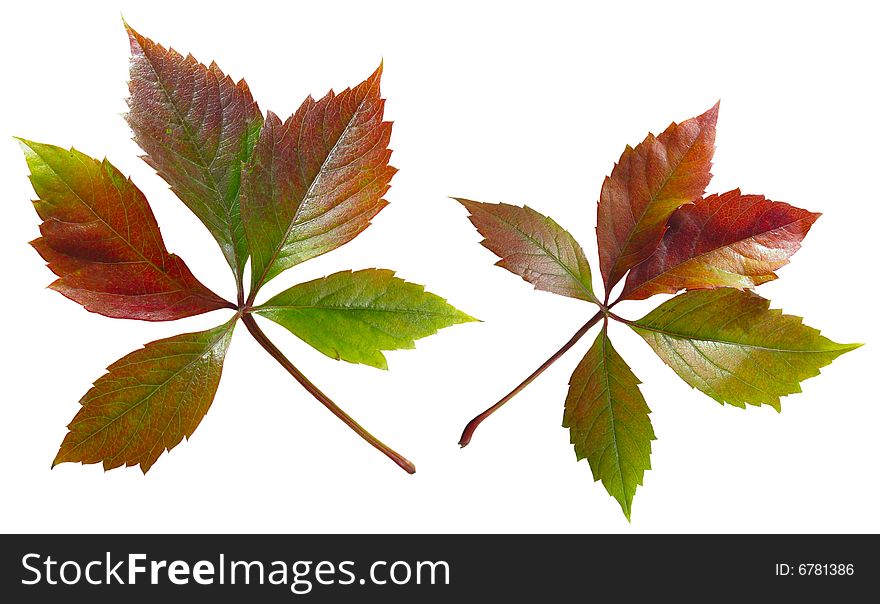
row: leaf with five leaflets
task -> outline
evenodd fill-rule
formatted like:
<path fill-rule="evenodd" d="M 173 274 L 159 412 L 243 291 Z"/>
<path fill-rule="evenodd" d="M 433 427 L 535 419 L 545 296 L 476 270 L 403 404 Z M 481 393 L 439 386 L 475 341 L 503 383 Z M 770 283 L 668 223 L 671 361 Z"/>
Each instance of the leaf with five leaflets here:
<path fill-rule="evenodd" d="M 362 84 L 316 101 L 309 96 L 297 112 L 283 124 L 272 112 L 265 122 L 244 81 L 234 82 L 213 63 L 208 67 L 142 37 L 126 24 L 131 50 L 128 121 L 150 164 L 209 230 L 222 247 L 236 283 L 237 305 L 222 299 L 198 282 L 180 258 L 166 251 L 155 217 L 142 193 L 107 161 L 99 162 L 78 152 L 21 140 L 38 199 L 33 203 L 42 220 L 41 237 L 31 243 L 59 278 L 50 286 L 92 311 L 115 317 L 157 321 L 181 318 L 223 308 L 237 311 L 229 323 L 215 329 L 154 342 L 114 363 L 85 396 L 55 461 L 103 462 L 105 469 L 138 464 L 145 473 L 161 454 L 192 434 L 213 400 L 233 328 L 240 319 L 250 334 L 295 380 L 348 427 L 410 474 L 416 472 L 413 464 L 367 431 L 306 377 L 262 331 L 253 315 L 261 314 L 277 322 L 328 356 L 387 369 L 383 350 L 414 348 L 414 341 L 451 325 L 475 320 L 441 298 L 382 269 L 343 272 L 289 288 L 261 307 L 253 306 L 260 287 L 284 269 L 341 246 L 363 231 L 387 202 L 382 198 L 396 169 L 388 165 L 391 123 L 383 121 L 384 103 L 380 93 L 381 66 Z M 250 251 L 253 244 L 252 286 L 246 293 L 242 277 Z"/>
<path fill-rule="evenodd" d="M 572 236 L 552 219 L 526 206 L 520 207 L 502 203 L 494 204 L 454 198 L 469 210 L 471 222 L 483 237 L 482 245 L 501 258 L 496 264 L 518 275 L 538 289 L 599 304 L 592 288 L 592 279 L 590 267 L 582 248 Z"/>
<path fill-rule="evenodd" d="M 682 289 L 701 289 L 727 287 L 742 289 L 751 288 L 777 278 L 774 271 L 788 263 L 791 256 L 800 248 L 801 242 L 819 215 L 781 202 L 770 201 L 760 195 L 742 195 L 738 189 L 719 195 L 711 195 L 681 208 L 673 214 L 667 230 L 654 254 L 629 272 L 621 299 L 644 299 L 658 293 L 675 293 Z"/>
<path fill-rule="evenodd" d="M 218 386 L 225 356 L 237 318 L 211 330 L 180 335 L 152 342 L 113 363 L 81 400 L 82 407 L 68 426 L 69 430 L 53 463 L 78 462 L 86 464 L 102 462 L 105 470 L 123 466 L 139 465 L 145 474 L 162 453 L 171 449 L 193 434 L 210 407 Z"/>
<path fill-rule="evenodd" d="M 638 387 L 640 381 L 613 347 L 608 337 L 606 324 L 590 349 L 574 371 L 569 382 L 570 388 L 565 403 L 563 427 L 570 429 L 570 437 L 578 460 L 587 458 L 595 480 L 601 480 L 606 489 L 619 503 L 626 517 L 630 519 L 632 502 L 637 486 L 641 485 L 645 470 L 650 469 L 651 442 L 655 437 L 649 416 L 650 411 Z"/>
<path fill-rule="evenodd" d="M 262 305 L 255 308 L 255 312 L 278 323 L 321 352 L 332 358 L 387 369 L 387 362 L 381 350 L 414 349 L 414 340 L 435 334 L 438 329 L 476 320 L 448 304 L 444 299 L 425 291 L 423 286 L 407 282 L 394 276 L 392 270 L 366 269 L 354 272 L 344 271 L 316 280 L 296 285 L 278 294 Z"/>
<path fill-rule="evenodd" d="M 348 242 L 368 227 L 371 220 L 387 203 L 382 197 L 390 187 L 389 183 L 396 170 L 388 164 L 391 152 L 388 148 L 392 124 L 383 120 L 384 104 L 380 91 L 381 65 L 368 79 L 354 88 L 335 94 L 331 91 L 318 101 L 308 97 L 296 113 L 283 122 L 274 113 L 269 112 L 243 179 L 242 215 L 252 257 L 252 296 L 267 282 L 288 268 L 334 249 Z"/>
<path fill-rule="evenodd" d="M 188 55 L 184 57 L 172 49 L 166 49 L 138 33 L 126 24 L 131 46 L 129 111 L 126 118 L 135 135 L 134 139 L 146 154 L 144 158 L 208 229 L 217 241 L 239 282 L 248 256 L 247 243 L 241 220 L 239 198 L 242 165 L 250 158 L 263 118 L 244 80 L 235 83 L 213 63 L 207 67 Z"/>
<path fill-rule="evenodd" d="M 751 292 L 722 287 L 722 289 L 687 292 L 665 302 L 641 319 L 628 323 L 684 381 L 719 402 L 739 406 L 768 404 L 780 411 L 780 397 L 801 391 L 800 382 L 819 374 L 819 370 L 844 353 L 858 348 L 861 344 L 838 344 L 820 335 L 819 331 L 803 324 L 801 318 L 770 309 L 769 301 Z"/>
<path fill-rule="evenodd" d="M 590 284 L 589 266 L 580 246 L 551 219 L 528 208 L 458 200 L 469 209 L 471 222 L 486 239 L 481 243 L 503 259 L 497 264 L 535 284 L 538 288 L 599 303 L 600 308 L 564 345 L 507 395 L 468 422 L 458 443 L 467 446 L 479 426 L 566 353 L 599 321 L 604 321 L 600 335 L 571 377 L 564 417 L 578 460 L 587 457 L 594 475 L 618 501 L 629 520 L 634 493 L 650 463 L 651 440 L 655 437 L 637 378 L 614 349 L 607 336 L 608 318 L 628 324 L 688 383 L 718 401 L 738 406 L 767 404 L 779 409 L 781 396 L 800 391 L 800 381 L 818 374 L 820 368 L 858 345 L 838 345 L 801 323 L 801 319 L 769 309 L 769 302 L 746 290 L 776 278 L 775 270 L 788 263 L 819 215 L 756 195 L 744 195 L 738 190 L 703 197 L 711 172 L 718 104 L 703 115 L 671 126 L 657 138 L 650 134 L 636 149 L 628 147 L 603 185 L 598 206 L 597 241 L 606 302 L 597 302 Z M 609 310 L 619 302 L 682 290 L 692 290 L 663 304 L 638 322 L 623 319 Z M 609 293 L 628 272 L 621 297 L 609 304 Z"/>
<path fill-rule="evenodd" d="M 634 148 L 627 147 L 609 177 L 604 180 L 598 206 L 597 236 L 601 271 L 607 294 L 629 269 L 637 265 L 653 253 L 663 235 L 668 220 L 676 209 L 701 197 L 711 177 L 711 162 L 714 151 L 715 132 L 719 105 L 717 104 L 706 113 L 678 124 L 673 123 L 659 136 L 650 135 Z"/>
<path fill-rule="evenodd" d="M 43 222 L 40 227 L 41 236 L 31 243 L 59 278 L 49 286 L 93 312 L 111 317 L 159 321 L 173 320 L 231 306 L 196 279 L 182 259 L 167 252 L 154 216 L 143 193 L 106 160 L 100 162 L 77 151 L 20 139 L 31 174 L 30 179 L 39 199 L 32 203 Z"/>

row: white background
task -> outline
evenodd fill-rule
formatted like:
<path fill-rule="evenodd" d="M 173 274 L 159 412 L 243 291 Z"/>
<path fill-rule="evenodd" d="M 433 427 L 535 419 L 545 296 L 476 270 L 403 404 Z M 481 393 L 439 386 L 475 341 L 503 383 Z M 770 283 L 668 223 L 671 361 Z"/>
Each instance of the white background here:
<path fill-rule="evenodd" d="M 0 531 L 514 532 L 626 532 L 879 531 L 877 293 L 878 159 L 877 19 L 860 4 L 834 3 L 834 10 L 801 3 L 620 3 L 602 8 L 550 3 L 445 2 L 432 9 L 417 3 L 193 3 L 177 1 L 142 3 L 10 3 L 0 21 L 3 91 L 0 97 L 0 169 L 3 194 L 0 247 L 3 264 L 3 412 L 0 421 Z M 330 361 L 273 323 L 264 328 L 303 371 L 369 429 L 417 463 L 419 473 L 410 477 L 351 433 L 308 395 L 238 327 L 214 404 L 192 439 L 162 457 L 150 472 L 68 464 L 48 469 L 80 397 L 110 362 L 151 340 L 219 324 L 225 311 L 162 325 L 93 316 L 45 287 L 53 278 L 27 242 L 39 234 L 24 162 L 12 134 L 108 156 L 150 199 L 170 250 L 180 254 L 203 282 L 234 300 L 231 276 L 214 240 L 139 156 L 124 120 L 128 48 L 119 12 L 141 33 L 246 79 L 261 107 L 288 116 L 306 96 L 359 83 L 384 57 L 387 118 L 394 121 L 392 162 L 400 170 L 387 197 L 391 204 L 354 243 L 285 273 L 263 295 L 345 268 L 389 267 L 485 322 L 454 327 L 419 342 L 416 351 L 389 352 L 390 372 Z M 584 303 L 537 291 L 495 263 L 451 195 L 527 204 L 554 217 L 583 243 L 598 276 L 593 228 L 600 184 L 625 146 L 705 110 L 721 98 L 712 193 L 736 187 L 824 213 L 793 262 L 759 292 L 837 341 L 868 342 L 803 384 L 804 393 L 783 399 L 783 410 L 723 407 L 681 382 L 636 335 L 615 324 L 611 338 L 642 381 L 658 440 L 629 525 L 584 461 L 577 464 L 561 420 L 568 377 L 594 336 L 590 336 L 479 430 L 468 449 L 455 445 L 466 421 L 510 389 L 560 346 L 594 310 Z M 660 300 L 619 305 L 619 314 L 637 319 Z"/>

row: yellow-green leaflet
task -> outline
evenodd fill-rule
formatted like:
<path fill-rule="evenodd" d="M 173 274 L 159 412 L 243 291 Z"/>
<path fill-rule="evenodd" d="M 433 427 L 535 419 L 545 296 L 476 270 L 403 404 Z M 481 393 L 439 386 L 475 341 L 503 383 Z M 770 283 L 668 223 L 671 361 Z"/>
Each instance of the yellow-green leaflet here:
<path fill-rule="evenodd" d="M 571 376 L 570 387 L 565 403 L 563 426 L 570 429 L 570 437 L 578 460 L 587 458 L 595 480 L 601 480 L 606 489 L 619 503 L 626 517 L 630 519 L 632 502 L 637 486 L 641 485 L 645 470 L 650 469 L 651 442 L 655 437 L 649 416 L 650 411 L 638 387 L 640 381 L 613 347 L 608 337 L 606 325 Z"/>
<path fill-rule="evenodd" d="M 395 276 L 391 270 L 366 269 L 354 272 L 345 271 L 291 287 L 255 309 L 257 313 L 278 323 L 321 352 L 332 358 L 388 369 L 382 350 L 414 349 L 414 340 L 436 333 L 439 328 L 476 320 L 451 306 L 442 298 L 425 291 L 423 286 L 407 282 Z"/>
<path fill-rule="evenodd" d="M 780 397 L 801 391 L 800 382 L 819 374 L 819 370 L 844 353 L 857 348 L 861 344 L 838 344 L 820 335 L 819 331 L 803 324 L 801 318 L 769 308 L 769 301 L 751 292 L 727 288 L 691 291 L 665 302 L 646 316 L 629 324 L 683 380 L 719 402 L 739 406 L 768 404 L 780 410 Z"/>

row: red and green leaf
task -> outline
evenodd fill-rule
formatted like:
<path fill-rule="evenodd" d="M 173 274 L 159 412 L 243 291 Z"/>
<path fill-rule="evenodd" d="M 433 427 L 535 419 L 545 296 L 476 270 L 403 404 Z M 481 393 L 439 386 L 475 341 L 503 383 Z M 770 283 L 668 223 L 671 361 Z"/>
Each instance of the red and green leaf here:
<path fill-rule="evenodd" d="M 592 346 L 576 368 L 569 381 L 570 387 L 565 403 L 563 426 L 570 429 L 570 437 L 578 460 L 587 458 L 595 481 L 601 480 L 606 489 L 619 503 L 626 517 L 630 519 L 632 502 L 637 486 L 641 486 L 645 470 L 650 470 L 651 442 L 655 437 L 649 416 L 650 411 L 638 387 L 641 382 L 613 347 L 608 337 L 606 323 Z"/>
<path fill-rule="evenodd" d="M 537 289 L 592 302 L 599 303 L 592 289 L 592 277 L 590 267 L 582 248 L 572 236 L 552 219 L 526 206 L 520 207 L 502 203 L 497 204 L 478 202 L 465 199 L 457 199 L 469 212 L 471 221 L 483 238 L 482 245 L 501 258 L 496 264 L 518 275 Z"/>
<path fill-rule="evenodd" d="M 800 382 L 819 374 L 819 370 L 839 356 L 860 346 L 860 344 L 838 344 L 821 335 L 819 331 L 803 324 L 801 318 L 770 309 L 770 301 L 751 292 L 725 288 L 687 292 L 665 302 L 640 320 L 631 322 L 631 326 L 682 379 L 720 403 L 738 406 L 768 404 L 780 411 L 780 397 L 801 391 Z"/>
<path fill-rule="evenodd" d="M 129 113 L 125 116 L 135 135 L 134 139 L 145 152 L 144 158 L 205 225 L 217 241 L 239 281 L 248 257 L 247 242 L 242 224 L 239 201 L 242 165 L 250 158 L 263 118 L 244 79 L 236 83 L 214 63 L 206 67 L 190 55 L 184 57 L 172 49 L 165 49 L 126 25 L 131 44 Z"/>
<path fill-rule="evenodd" d="M 92 311 L 115 317 L 156 321 L 176 319 L 223 308 L 237 311 L 231 322 L 215 329 L 156 341 L 114 363 L 83 399 L 55 461 L 103 462 L 105 469 L 139 464 L 145 473 L 159 456 L 192 434 L 213 401 L 233 327 L 240 318 L 254 338 L 303 387 L 355 433 L 411 474 L 416 466 L 365 430 L 295 367 L 263 332 L 253 316 L 258 313 L 273 319 L 322 352 L 334 358 L 386 368 L 384 350 L 414 348 L 414 341 L 450 325 L 475 320 L 419 286 L 394 277 L 389 270 L 345 271 L 289 288 L 259 308 L 253 304 L 261 286 L 285 269 L 343 245 L 365 229 L 387 202 L 382 198 L 396 169 L 389 166 L 391 122 L 384 122 L 384 102 L 380 93 L 381 66 L 361 85 L 314 100 L 310 96 L 287 122 L 270 113 L 265 122 L 244 81 L 234 82 L 213 62 L 209 67 L 153 42 L 126 25 L 131 48 L 128 120 L 148 162 L 215 236 L 231 268 L 237 287 L 237 304 L 225 301 L 198 282 L 181 259 L 167 251 L 145 196 L 107 161 L 100 162 L 75 151 L 22 140 L 37 198 L 33 203 L 42 221 L 40 238 L 31 242 L 59 278 L 50 286 Z M 253 245 L 251 290 L 246 293 L 242 276 Z"/>
<path fill-rule="evenodd" d="M 627 147 L 610 175 L 603 182 L 598 208 L 597 234 L 601 272 L 607 293 L 632 268 L 650 256 L 659 244 L 671 214 L 682 205 L 692 202 L 702 196 L 710 179 L 718 108 L 718 103 L 706 113 L 678 124 L 673 123 L 659 136 L 650 135 L 634 148 Z"/>
<path fill-rule="evenodd" d="M 769 308 L 769 302 L 747 290 L 777 278 L 775 271 L 787 264 L 819 215 L 756 195 L 743 195 L 739 190 L 703 196 L 710 179 L 718 104 L 703 115 L 671 126 L 658 137 L 650 135 L 635 148 L 628 147 L 603 184 L 598 207 L 597 241 L 605 292 L 604 304 L 593 295 L 588 264 L 581 248 L 555 221 L 528 208 L 458 199 L 470 212 L 471 221 L 484 238 L 482 244 L 502 258 L 497 264 L 533 283 L 536 288 L 596 302 L 601 307 L 566 343 L 515 388 L 467 423 L 458 444 L 467 447 L 478 427 L 564 355 L 596 324 L 603 321 L 602 331 L 571 377 L 564 417 L 578 459 L 588 459 L 595 480 L 601 480 L 629 520 L 633 496 L 650 464 L 651 440 L 655 439 L 647 406 L 639 390 L 638 380 L 608 340 L 607 323 L 610 318 L 630 325 L 681 378 L 719 402 L 738 406 L 767 404 L 780 409 L 780 397 L 800 391 L 800 383 L 858 344 L 836 344 L 794 317 Z M 675 293 L 683 289 L 692 290 L 667 301 L 639 321 L 627 321 L 610 310 L 623 300 L 647 298 L 658 293 Z M 627 274 L 621 297 L 609 304 L 610 290 Z"/>
<path fill-rule="evenodd" d="M 719 195 L 712 195 L 678 209 L 669 221 L 669 227 L 654 254 L 630 271 L 621 295 L 622 299 L 643 299 L 659 293 L 675 293 L 682 289 L 699 289 L 725 287 L 742 289 L 751 288 L 777 278 L 775 271 L 789 262 L 789 258 L 800 248 L 801 242 L 819 215 L 781 202 L 770 201 L 759 195 L 744 195 L 736 190 Z"/>
<path fill-rule="evenodd" d="M 24 140 L 20 140 L 31 174 L 30 178 L 38 198 L 33 204 L 43 222 L 40 226 L 41 236 L 31 243 L 59 278 L 49 286 L 93 312 L 112 317 L 158 321 L 173 320 L 232 306 L 197 280 L 181 258 L 167 252 L 154 216 L 142 192 L 106 160 L 98 161 L 77 151 Z"/>
<path fill-rule="evenodd" d="M 264 284 L 288 268 L 339 247 L 355 237 L 369 226 L 371 220 L 387 203 L 383 198 L 396 169 L 389 166 L 391 123 L 383 121 L 384 103 L 380 91 L 381 65 L 365 82 L 336 94 L 332 91 L 316 101 L 309 96 L 295 114 L 283 122 L 271 111 L 268 115 L 243 178 L 242 215 L 252 257 L 252 296 Z"/>
<path fill-rule="evenodd" d="M 139 465 L 145 474 L 161 455 L 191 436 L 211 406 L 220 380 L 224 360 L 237 318 L 225 324 L 207 331 L 184 334 L 152 342 L 113 363 L 81 400 L 82 407 L 68 426 L 69 430 L 53 463 L 78 462 L 85 464 L 102 462 L 105 470 L 123 466 Z"/>

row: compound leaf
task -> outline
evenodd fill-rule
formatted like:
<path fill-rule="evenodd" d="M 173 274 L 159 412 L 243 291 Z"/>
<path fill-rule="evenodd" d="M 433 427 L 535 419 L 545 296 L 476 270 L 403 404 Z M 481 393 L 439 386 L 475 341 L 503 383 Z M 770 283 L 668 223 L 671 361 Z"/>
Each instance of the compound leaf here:
<path fill-rule="evenodd" d="M 59 278 L 49 286 L 93 312 L 112 317 L 158 321 L 173 320 L 231 306 L 196 279 L 183 261 L 166 249 L 155 218 L 143 193 L 106 160 L 99 161 L 77 151 L 20 139 L 31 174 L 30 179 L 39 199 L 32 203 L 43 222 L 40 226 L 41 236 L 31 243 Z"/>
<path fill-rule="evenodd" d="M 678 209 L 669 220 L 669 227 L 654 254 L 631 270 L 627 278 L 621 297 L 625 299 L 643 299 L 659 293 L 675 293 L 682 289 L 702 289 L 723 287 L 750 288 L 778 278 L 774 271 L 788 263 L 791 256 L 800 248 L 801 242 L 819 215 L 781 202 L 770 201 L 759 195 L 742 195 L 738 189 L 719 195 L 711 195 Z"/>
<path fill-rule="evenodd" d="M 800 382 L 819 374 L 820 368 L 829 364 L 840 355 L 856 348 L 861 344 L 838 344 L 820 335 L 819 331 L 803 324 L 801 318 L 770 309 L 769 301 L 749 291 L 723 288 L 687 292 L 665 302 L 638 321 L 630 322 L 631 326 L 684 381 L 719 402 L 739 406 L 768 404 L 780 411 L 780 397 L 801 391 Z"/>
<path fill-rule="evenodd" d="M 273 113 L 269 112 L 243 179 L 242 214 L 252 257 L 252 292 L 288 268 L 334 249 L 348 242 L 368 227 L 372 218 L 388 203 L 382 198 L 396 169 L 388 165 L 391 153 L 388 147 L 392 123 L 383 121 L 384 103 L 380 93 L 381 65 L 368 79 L 354 88 L 335 95 L 332 91 L 316 102 L 309 96 L 295 114 L 283 122 Z"/>
<path fill-rule="evenodd" d="M 443 299 L 424 290 L 423 286 L 407 282 L 395 276 L 391 270 L 367 269 L 355 272 L 345 271 L 291 287 L 255 309 L 257 313 L 285 327 L 304 341 L 331 358 L 387 369 L 387 362 L 381 350 L 414 349 L 414 340 L 436 333 L 439 328 L 476 320 L 454 308 Z"/>
<path fill-rule="evenodd" d="M 592 302 L 599 303 L 592 289 L 592 279 L 590 267 L 582 248 L 572 236 L 551 218 L 543 215 L 528 207 L 520 207 L 502 203 L 494 204 L 455 198 L 470 212 L 470 220 L 484 238 L 482 245 L 501 258 L 496 264 L 518 275 L 537 289 Z"/>
<path fill-rule="evenodd" d="M 309 97 L 285 123 L 271 112 L 265 121 L 244 80 L 235 83 L 213 63 L 207 66 L 151 41 L 126 25 L 131 47 L 128 121 L 147 161 L 207 228 L 220 245 L 236 281 L 236 304 L 223 300 L 198 281 L 179 257 L 168 253 L 145 195 L 106 160 L 99 162 L 79 152 L 21 140 L 37 197 L 33 204 L 42 221 L 40 237 L 31 243 L 59 278 L 50 286 L 91 311 L 114 317 L 155 321 L 176 319 L 223 308 L 236 311 L 230 322 L 215 329 L 157 340 L 115 362 L 84 397 L 54 462 L 103 463 L 105 469 L 139 464 L 145 474 L 161 454 L 192 434 L 213 401 L 235 323 L 240 319 L 257 342 L 311 394 L 347 426 L 409 474 L 416 472 L 414 464 L 369 433 L 296 368 L 262 331 L 253 314 L 269 317 L 330 357 L 387 369 L 382 351 L 414 347 L 414 341 L 453 324 L 475 321 L 439 297 L 384 270 L 345 271 L 288 289 L 260 307 L 253 306 L 261 286 L 287 268 L 341 246 L 363 231 L 387 203 L 383 198 L 397 169 L 389 166 L 391 123 L 383 121 L 385 102 L 380 93 L 381 65 L 364 83 L 336 94 L 332 91 L 317 101 Z M 252 285 L 246 293 L 242 274 L 251 257 Z"/>
<path fill-rule="evenodd" d="M 608 340 L 607 325 L 610 318 L 630 325 L 681 378 L 719 402 L 739 406 L 768 404 L 779 410 L 781 397 L 800 391 L 800 383 L 858 344 L 837 344 L 793 316 L 769 308 L 769 302 L 749 290 L 777 278 L 775 271 L 787 264 L 819 215 L 756 195 L 744 195 L 738 190 L 705 196 L 712 165 L 718 104 L 702 115 L 668 127 L 660 136 L 650 135 L 635 148 L 627 147 L 610 175 L 604 180 L 598 205 L 597 233 L 600 268 L 605 288 L 604 301 L 599 303 L 591 287 L 589 266 L 580 245 L 553 220 L 528 208 L 458 199 L 470 212 L 470 220 L 483 236 L 482 244 L 501 258 L 496 264 L 547 291 L 595 302 L 601 307 L 563 346 L 507 394 L 467 422 L 458 443 L 467 447 L 478 427 L 564 355 L 597 323 L 603 321 L 602 331 L 571 377 L 563 421 L 579 459 L 587 458 L 595 480 L 601 480 L 629 520 L 633 496 L 650 464 L 652 429 L 649 410 L 639 390 L 639 381 Z M 620 301 L 679 292 L 690 290 L 667 301 L 639 321 L 629 321 L 610 311 Z M 609 304 L 611 290 L 626 276 L 620 296 Z"/>
<path fill-rule="evenodd" d="M 228 323 L 207 331 L 184 334 L 152 342 L 113 363 L 81 400 L 82 407 L 68 426 L 69 430 L 54 461 L 53 466 L 62 462 L 103 463 L 105 470 L 123 466 L 139 465 L 145 474 L 164 451 L 169 450 L 191 436 L 209 409 L 219 384 L 224 359 L 237 318 Z"/>
<path fill-rule="evenodd" d="M 664 232 L 668 219 L 676 209 L 702 196 L 711 176 L 710 172 L 714 146 L 718 108 L 717 104 L 706 113 L 678 124 L 672 123 L 659 137 L 649 134 L 645 140 L 634 148 L 627 146 L 611 174 L 603 181 L 598 208 L 597 233 L 601 272 L 607 293 L 619 281 L 628 270 L 643 261 L 654 252 Z"/>

